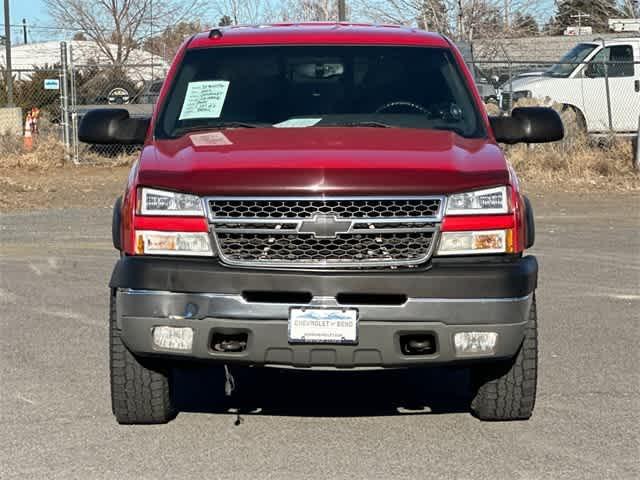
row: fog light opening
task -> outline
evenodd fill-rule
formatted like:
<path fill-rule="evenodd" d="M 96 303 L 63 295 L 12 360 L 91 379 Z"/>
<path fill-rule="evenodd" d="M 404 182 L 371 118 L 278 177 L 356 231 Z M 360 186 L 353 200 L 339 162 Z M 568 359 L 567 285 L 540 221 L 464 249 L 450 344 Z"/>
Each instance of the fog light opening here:
<path fill-rule="evenodd" d="M 498 332 L 459 332 L 454 335 L 454 343 L 456 354 L 460 356 L 469 355 L 487 355 L 494 354 L 498 338 Z"/>
<path fill-rule="evenodd" d="M 193 329 L 188 327 L 181 327 L 159 326 L 152 329 L 153 342 L 155 346 L 164 349 L 184 351 L 191 351 L 193 343 Z"/>
<path fill-rule="evenodd" d="M 213 334 L 211 342 L 211 347 L 214 351 L 228 353 L 239 353 L 246 350 L 248 339 L 248 333 L 228 334 L 217 332 Z"/>
<path fill-rule="evenodd" d="M 409 334 L 400 336 L 400 344 L 401 350 L 404 355 L 430 355 L 436 353 L 436 342 L 433 334 Z"/>

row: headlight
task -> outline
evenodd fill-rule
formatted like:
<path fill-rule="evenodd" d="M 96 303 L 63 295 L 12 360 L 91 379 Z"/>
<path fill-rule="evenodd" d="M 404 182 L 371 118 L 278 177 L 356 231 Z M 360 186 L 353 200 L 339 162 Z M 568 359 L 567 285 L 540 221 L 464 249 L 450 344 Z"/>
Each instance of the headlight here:
<path fill-rule="evenodd" d="M 488 214 L 507 214 L 509 210 L 506 186 L 495 188 L 451 195 L 448 199 L 446 213 L 448 215 L 465 215 Z"/>
<path fill-rule="evenodd" d="M 510 228 L 505 230 L 479 231 L 442 232 L 437 253 L 437 255 L 458 255 L 481 254 L 509 253 L 513 252 L 512 231 Z"/>
<path fill-rule="evenodd" d="M 203 216 L 204 214 L 201 198 L 195 195 L 165 191 L 148 188 L 142 188 L 140 192 L 139 201 L 139 213 L 143 215 L 190 216 Z"/>
<path fill-rule="evenodd" d="M 527 90 L 524 90 L 520 91 L 515 91 L 512 96 L 512 100 L 514 103 L 524 98 L 531 98 L 532 96 L 532 92 Z"/>
<path fill-rule="evenodd" d="M 136 254 L 159 255 L 179 255 L 202 256 L 213 256 L 209 237 L 208 233 L 200 232 L 175 232 L 153 231 L 136 231 Z"/>

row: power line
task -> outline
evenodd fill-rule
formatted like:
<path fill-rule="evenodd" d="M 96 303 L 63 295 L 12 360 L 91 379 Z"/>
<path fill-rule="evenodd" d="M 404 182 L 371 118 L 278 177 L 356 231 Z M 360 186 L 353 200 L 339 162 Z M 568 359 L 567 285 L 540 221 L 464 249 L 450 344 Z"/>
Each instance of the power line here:
<path fill-rule="evenodd" d="M 78 29 L 64 27 L 42 26 L 32 25 L 28 25 L 28 29 L 39 30 L 44 30 L 67 31 L 78 31 Z M 11 28 L 23 28 L 23 24 L 9 24 L 8 26 Z M 4 27 L 5 25 L 4 23 L 0 23 L 0 26 Z"/>

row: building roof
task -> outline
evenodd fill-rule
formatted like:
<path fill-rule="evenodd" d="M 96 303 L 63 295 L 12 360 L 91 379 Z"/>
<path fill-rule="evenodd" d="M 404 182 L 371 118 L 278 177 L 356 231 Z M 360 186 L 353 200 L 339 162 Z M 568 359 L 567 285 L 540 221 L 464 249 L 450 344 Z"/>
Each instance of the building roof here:
<path fill-rule="evenodd" d="M 26 44 L 12 46 L 11 52 L 12 56 L 12 68 L 19 74 L 21 70 L 30 71 L 36 68 L 53 67 L 61 64 L 61 43 L 56 41 Z M 73 56 L 73 64 L 80 67 L 89 64 L 111 64 L 110 59 L 103 53 L 94 41 L 71 41 L 66 43 L 69 57 Z M 127 63 L 127 69 L 135 68 L 136 72 L 140 72 L 142 79 L 150 79 L 152 74 L 150 66 L 153 62 L 154 69 L 166 71 L 168 64 L 157 56 L 153 56 L 150 52 L 140 49 L 133 49 L 130 54 Z M 0 65 L 6 65 L 4 48 L 0 53 Z M 111 51 L 115 51 L 116 45 L 111 43 L 109 47 Z"/>
<path fill-rule="evenodd" d="M 561 57 L 578 43 L 602 43 L 602 39 L 608 44 L 623 41 L 638 41 L 640 37 L 631 35 L 626 31 L 624 34 L 607 33 L 577 36 L 547 36 L 543 35 L 531 37 L 509 38 L 496 38 L 478 39 L 473 42 L 474 60 L 479 61 L 512 61 L 536 63 L 552 63 L 558 61 Z"/>
<path fill-rule="evenodd" d="M 422 30 L 394 25 L 381 25 L 329 22 L 315 22 L 313 23 L 285 23 L 268 25 L 236 26 L 221 28 L 222 36 L 211 38 L 209 31 L 196 35 L 189 44 L 189 48 L 199 48 L 215 46 L 232 45 L 316 44 L 377 44 L 400 45 L 415 45 L 448 47 L 447 41 L 442 35 Z"/>

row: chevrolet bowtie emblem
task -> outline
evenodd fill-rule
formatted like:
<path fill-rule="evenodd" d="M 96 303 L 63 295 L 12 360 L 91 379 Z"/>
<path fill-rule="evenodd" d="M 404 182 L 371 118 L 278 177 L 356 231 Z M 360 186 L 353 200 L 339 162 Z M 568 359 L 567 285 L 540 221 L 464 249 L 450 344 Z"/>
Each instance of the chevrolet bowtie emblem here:
<path fill-rule="evenodd" d="M 317 238 L 334 238 L 341 233 L 347 233 L 351 226 L 351 221 L 345 220 L 338 220 L 335 216 L 325 215 L 315 215 L 312 219 L 303 221 L 299 229 L 299 233 L 311 233 Z"/>

